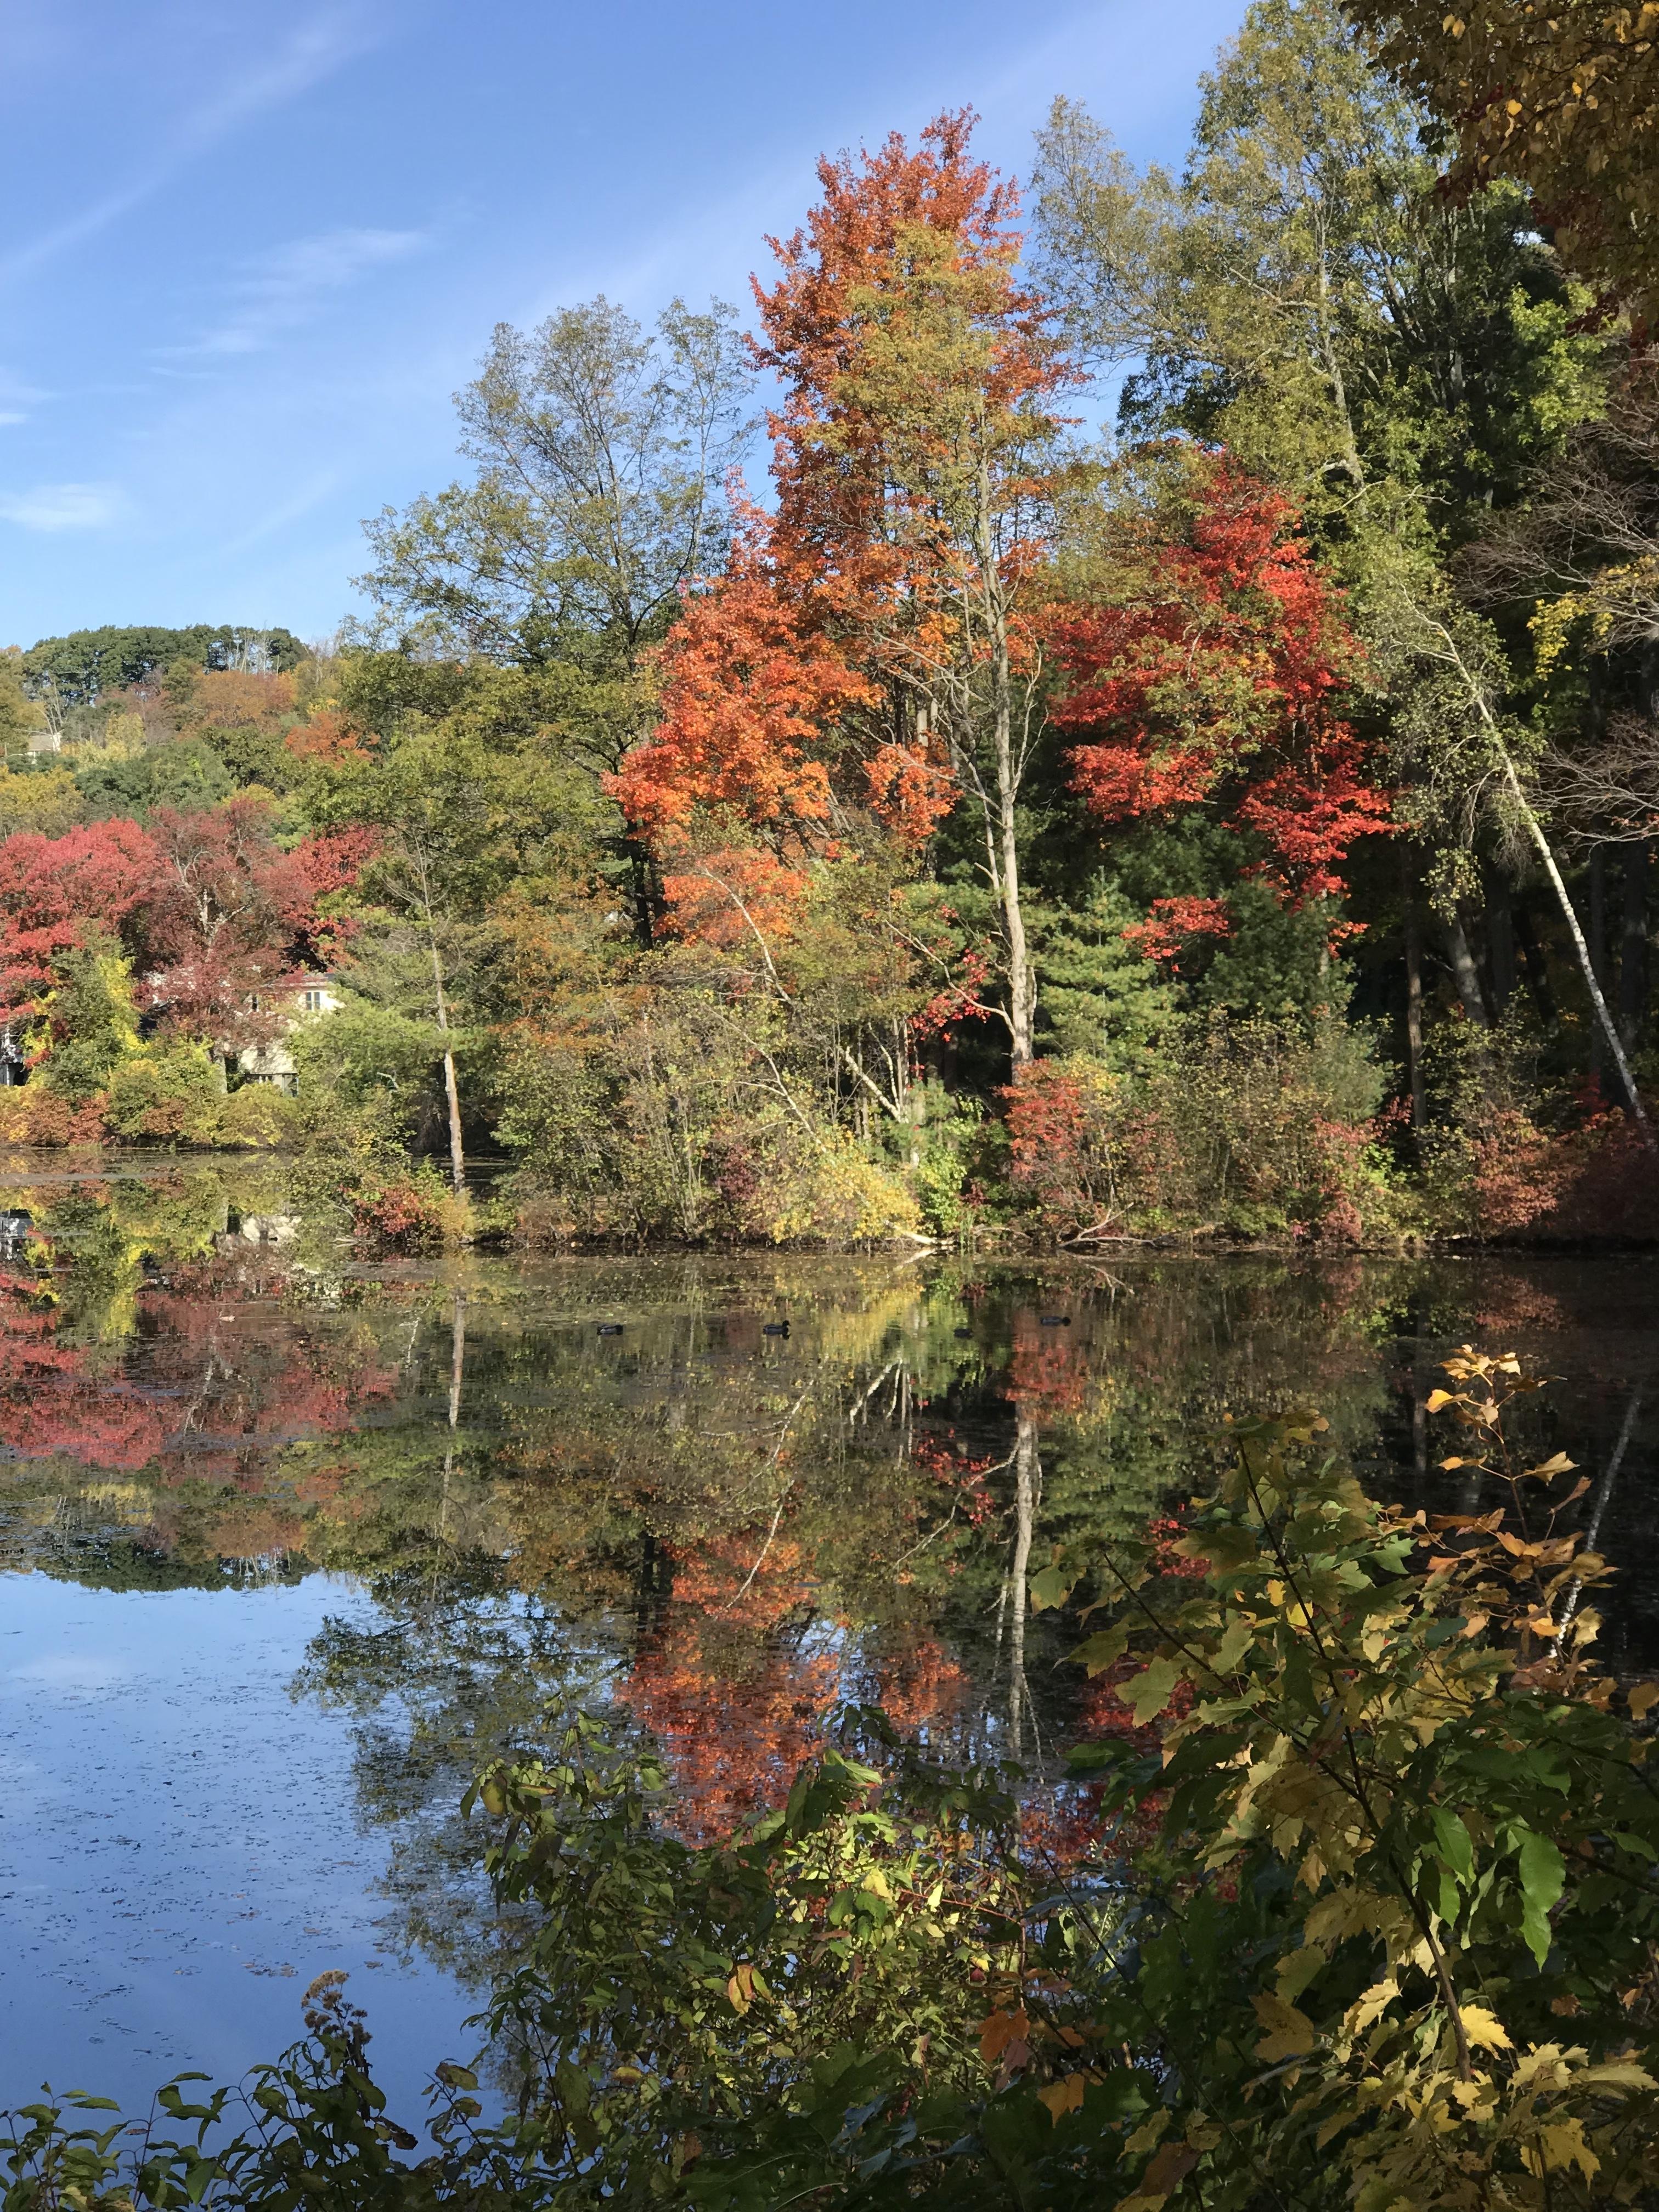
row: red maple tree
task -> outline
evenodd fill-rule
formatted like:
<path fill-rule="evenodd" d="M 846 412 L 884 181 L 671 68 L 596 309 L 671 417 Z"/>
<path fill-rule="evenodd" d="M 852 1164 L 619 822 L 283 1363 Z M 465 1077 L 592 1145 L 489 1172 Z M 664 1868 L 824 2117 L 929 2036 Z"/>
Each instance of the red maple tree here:
<path fill-rule="evenodd" d="M 273 813 L 264 801 L 243 793 L 211 810 L 188 813 L 157 810 L 151 828 L 161 865 L 143 916 L 146 941 L 153 963 L 147 975 L 147 992 L 165 1030 L 205 1038 L 222 1054 L 266 1040 L 279 1013 L 256 1002 L 293 965 L 297 944 L 312 914 L 314 891 L 306 866 L 296 854 L 280 851 L 272 842 Z"/>
<path fill-rule="evenodd" d="M 1050 624 L 1051 642 L 1069 683 L 1051 709 L 1059 726 L 1084 738 L 1070 752 L 1073 786 L 1103 822 L 1119 823 L 1202 806 L 1261 841 L 1260 870 L 1285 897 L 1297 901 L 1343 891 L 1340 866 L 1355 840 L 1387 826 L 1389 796 L 1367 776 L 1367 748 L 1341 713 L 1341 696 L 1357 666 L 1359 648 L 1345 623 L 1340 597 L 1297 533 L 1295 504 L 1220 458 L 1200 483 L 1182 531 L 1172 533 L 1164 510 L 1140 517 L 1121 571 L 1129 586 L 1099 605 L 1059 605 Z M 1144 948 L 1155 957 L 1172 957 L 1181 939 L 1218 930 L 1216 912 L 1172 912 L 1154 920 Z"/>
<path fill-rule="evenodd" d="M 156 889 L 161 859 L 155 842 L 131 821 L 115 820 L 74 828 L 58 839 L 33 832 L 17 832 L 0 843 L 0 1023 L 31 1018 L 56 980 L 56 962 L 94 928 L 118 932 Z"/>

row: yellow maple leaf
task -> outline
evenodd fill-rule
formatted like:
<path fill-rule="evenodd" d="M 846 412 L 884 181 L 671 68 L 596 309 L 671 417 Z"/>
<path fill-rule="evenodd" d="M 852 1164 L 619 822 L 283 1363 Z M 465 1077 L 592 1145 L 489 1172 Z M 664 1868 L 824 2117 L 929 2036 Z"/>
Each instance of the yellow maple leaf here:
<path fill-rule="evenodd" d="M 1460 2010 L 1465 2037 L 1471 2047 L 1502 2051 L 1514 2048 L 1511 2038 L 1494 2014 L 1479 2005 L 1465 2005 Z"/>
<path fill-rule="evenodd" d="M 1085 2085 L 1084 2075 L 1073 2073 L 1038 2092 L 1038 2100 L 1049 2110 L 1052 2122 L 1056 2124 L 1066 2113 L 1082 2109 Z"/>

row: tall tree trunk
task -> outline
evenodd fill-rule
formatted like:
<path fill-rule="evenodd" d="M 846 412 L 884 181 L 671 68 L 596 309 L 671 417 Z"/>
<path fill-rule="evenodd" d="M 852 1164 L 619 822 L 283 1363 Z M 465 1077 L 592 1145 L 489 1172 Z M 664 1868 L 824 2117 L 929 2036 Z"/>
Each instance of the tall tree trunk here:
<path fill-rule="evenodd" d="M 1421 923 L 1415 884 L 1415 854 L 1410 848 L 1401 848 L 1403 926 L 1406 973 L 1406 1004 L 1405 1029 L 1413 1133 L 1420 1138 L 1426 1124 L 1426 1098 L 1423 1055 L 1424 1047 Z"/>
<path fill-rule="evenodd" d="M 1030 1700 L 1024 1666 L 1024 1641 L 1027 1601 L 1027 1579 L 1041 1488 L 1041 1470 L 1036 1421 L 1028 1413 L 1018 1413 L 1014 1463 L 1016 1478 L 1014 1551 L 1010 1572 L 1010 1745 L 1017 1757 L 1023 1749 L 1024 1711 Z"/>
<path fill-rule="evenodd" d="M 981 462 L 976 534 L 992 682 L 993 742 L 996 784 L 992 872 L 1000 902 L 1008 964 L 1009 1019 L 1012 1063 L 1015 1073 L 1032 1060 L 1036 982 L 1030 960 L 1023 911 L 1016 814 L 1022 764 L 1016 760 L 1013 728 L 1013 686 L 1006 611 L 992 533 L 992 505 L 988 471 Z"/>
<path fill-rule="evenodd" d="M 450 1030 L 441 956 L 434 932 L 429 932 L 438 1026 L 444 1040 L 442 1055 L 450 1146 L 453 1187 L 459 1196 L 465 1194 L 465 1165 L 460 1110 L 453 1053 L 449 1041 Z"/>
<path fill-rule="evenodd" d="M 1634 1050 L 1641 1040 L 1647 996 L 1647 905 L 1649 848 L 1645 840 L 1628 844 L 1624 854 L 1622 924 L 1620 936 L 1620 1030 L 1627 1049 Z"/>
<path fill-rule="evenodd" d="M 1455 983 L 1466 1015 L 1478 1028 L 1485 1029 L 1490 1026 L 1488 1013 L 1480 987 L 1479 975 L 1461 916 L 1454 912 L 1444 924 L 1449 956 Z"/>
<path fill-rule="evenodd" d="M 1030 1062 L 1034 1055 L 1035 975 L 1031 967 L 1023 914 L 1015 811 L 1016 793 L 1012 772 L 1010 720 L 1005 707 L 999 714 L 996 741 L 1002 907 L 1008 959 L 1012 1065 L 1016 1072 Z"/>

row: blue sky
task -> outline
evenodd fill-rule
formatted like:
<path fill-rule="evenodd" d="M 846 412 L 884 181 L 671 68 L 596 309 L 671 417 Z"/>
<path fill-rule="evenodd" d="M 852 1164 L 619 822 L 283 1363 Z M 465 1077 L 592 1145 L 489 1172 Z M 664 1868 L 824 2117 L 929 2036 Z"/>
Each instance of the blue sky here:
<path fill-rule="evenodd" d="M 1180 160 L 1201 72 L 1243 15 L 1242 1 L 831 0 L 808 8 L 732 0 L 620 0 L 580 8 L 553 0 L 9 0 L 0 163 L 0 645 L 106 622 L 244 621 L 325 635 L 353 604 L 349 579 L 363 564 L 361 518 L 454 475 L 451 401 L 498 319 L 524 323 L 600 290 L 647 314 L 678 290 L 696 303 L 713 291 L 746 305 L 749 271 L 767 267 L 763 234 L 792 229 L 811 199 L 817 154 L 917 127 L 940 107 L 971 104 L 983 117 L 979 144 L 1002 167 L 1024 169 L 1034 126 L 1057 91 L 1085 100 L 1137 159 Z"/>

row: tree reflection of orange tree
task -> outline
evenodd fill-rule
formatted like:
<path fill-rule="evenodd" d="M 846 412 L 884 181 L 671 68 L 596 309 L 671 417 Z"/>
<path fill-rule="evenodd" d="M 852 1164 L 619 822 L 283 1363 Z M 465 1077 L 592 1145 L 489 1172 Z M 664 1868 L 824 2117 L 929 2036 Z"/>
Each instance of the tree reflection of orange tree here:
<path fill-rule="evenodd" d="M 693 1840 L 714 1840 L 787 1795 L 793 1776 L 809 1754 L 838 1692 L 839 1669 L 834 1634 L 814 1633 L 816 1605 L 803 1548 L 791 1540 L 763 1542 L 762 1557 L 741 1537 L 713 1539 L 675 1560 L 674 1591 L 620 1686 L 636 1720 L 648 1729 L 669 1759 L 679 1795 L 675 1826 Z"/>
<path fill-rule="evenodd" d="M 631 1328 L 625 1356 L 587 1339 L 560 1370 L 556 1406 L 516 1415 L 501 1465 L 517 1579 L 620 1638 L 625 1695 L 674 1759 L 701 1834 L 765 1794 L 838 1692 L 902 1705 L 908 1724 L 976 1746 L 990 1733 L 1012 1749 L 1044 1748 L 1032 1700 L 1054 1701 L 1048 1661 L 1064 1647 L 1054 1623 L 1030 1621 L 1024 1587 L 1051 1544 L 1081 1528 L 1131 1531 L 1200 1468 L 1202 1437 L 1228 1402 L 1267 1398 L 1317 1371 L 1361 1431 L 1384 1395 L 1364 1311 L 1347 1290 L 1245 1264 L 1219 1294 L 1184 1265 L 1137 1269 L 1134 1288 L 1073 1270 L 1058 1290 L 949 1272 L 924 1285 L 909 1271 L 883 1296 L 826 1306 L 775 1354 L 744 1340 L 745 1358 L 708 1359 L 685 1316 L 655 1333 Z M 971 1352 L 956 1337 L 965 1300 L 980 1313 Z M 1071 1327 L 1043 1327 L 1044 1305 L 1071 1315 Z"/>
<path fill-rule="evenodd" d="M 949 1378 L 917 1310 L 927 1303 L 912 1276 L 857 1312 L 836 1311 L 774 1361 L 699 1362 L 687 1344 L 642 1346 L 623 1395 L 588 1364 L 589 1387 L 560 1393 L 555 1432 L 544 1417 L 519 1422 L 512 1448 L 514 1517 L 522 1534 L 512 1571 L 526 1587 L 569 1594 L 578 1608 L 601 1595 L 614 1631 L 631 1620 L 620 1692 L 672 1759 L 690 1833 L 723 1833 L 787 1783 L 842 1688 L 898 1702 L 918 1727 L 960 1701 L 966 1678 L 932 1636 L 933 1604 L 905 1562 L 953 1522 L 956 1539 L 970 1540 L 973 1524 L 915 1445 L 927 1390 Z"/>

